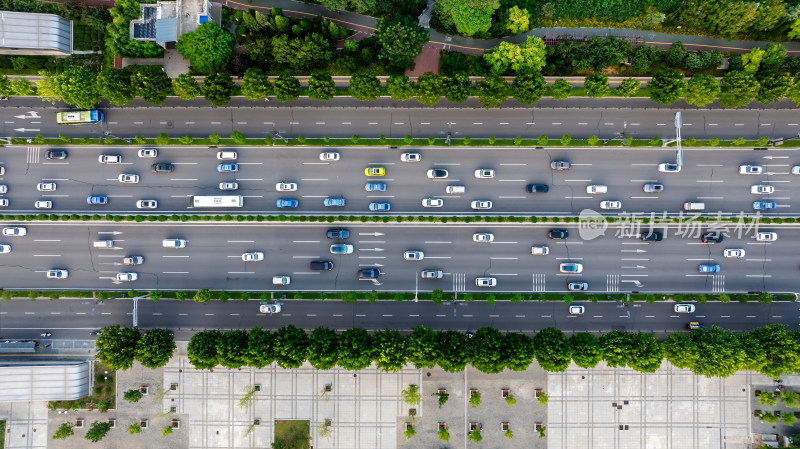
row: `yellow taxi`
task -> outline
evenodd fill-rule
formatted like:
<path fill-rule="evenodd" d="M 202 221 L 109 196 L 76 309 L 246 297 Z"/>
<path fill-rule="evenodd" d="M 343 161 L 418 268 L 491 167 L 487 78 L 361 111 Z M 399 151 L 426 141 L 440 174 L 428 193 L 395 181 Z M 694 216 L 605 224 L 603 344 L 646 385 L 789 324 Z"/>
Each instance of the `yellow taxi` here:
<path fill-rule="evenodd" d="M 365 168 L 365 175 L 368 176 L 384 176 L 385 174 L 385 168 L 383 167 L 369 167 Z"/>

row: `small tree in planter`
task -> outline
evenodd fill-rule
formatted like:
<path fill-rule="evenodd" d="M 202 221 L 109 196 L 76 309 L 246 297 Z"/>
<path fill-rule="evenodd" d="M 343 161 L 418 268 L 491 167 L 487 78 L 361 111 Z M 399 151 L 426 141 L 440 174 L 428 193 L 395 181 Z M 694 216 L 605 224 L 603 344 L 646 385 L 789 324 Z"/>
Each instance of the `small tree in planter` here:
<path fill-rule="evenodd" d="M 471 431 L 470 431 L 468 435 L 468 438 L 473 441 L 473 442 L 478 443 L 482 440 L 481 431 L 480 429 L 475 429 Z"/>
<path fill-rule="evenodd" d="M 173 430 L 172 426 L 165 426 L 165 427 L 161 429 L 160 434 L 161 432 L 162 437 L 165 437 L 169 435 L 173 432 Z"/>
<path fill-rule="evenodd" d="M 756 391 L 756 397 L 759 398 L 761 405 L 765 405 L 770 407 L 774 407 L 777 403 L 777 399 L 771 392 L 767 391 Z"/>
<path fill-rule="evenodd" d="M 142 432 L 141 426 L 137 423 L 133 424 L 129 425 L 128 429 L 130 435 L 134 435 Z"/>
<path fill-rule="evenodd" d="M 70 436 L 74 435 L 73 425 L 70 423 L 62 423 L 55 432 L 52 437 L 54 440 L 65 439 Z"/>
<path fill-rule="evenodd" d="M 506 438 L 510 438 L 509 439 L 513 437 L 513 433 L 511 429 L 507 429 L 504 434 Z"/>
<path fill-rule="evenodd" d="M 404 436 L 408 439 L 409 439 L 415 435 L 416 435 L 416 431 L 414 428 L 413 424 L 409 423 L 406 423 L 406 429 L 404 433 Z"/>
<path fill-rule="evenodd" d="M 545 431 L 546 431 L 546 427 L 540 423 L 536 423 L 536 429 L 539 435 L 539 437 L 540 439 L 545 437 L 546 436 Z"/>
<path fill-rule="evenodd" d="M 477 407 L 480 405 L 481 401 L 481 395 L 479 391 L 475 390 L 471 390 L 470 395 L 469 402 L 472 407 Z"/>
<path fill-rule="evenodd" d="M 440 389 L 439 391 L 433 395 L 439 396 L 438 397 L 438 405 L 440 409 L 447 401 L 449 397 L 449 394 L 444 389 Z"/>
<path fill-rule="evenodd" d="M 332 432 L 332 423 L 331 419 L 325 419 L 323 425 L 318 428 L 318 434 L 320 438 L 327 438 L 331 436 Z"/>
<path fill-rule="evenodd" d="M 792 426 L 797 420 L 798 419 L 793 413 L 785 411 L 781 413 L 781 417 L 783 421 L 784 424 L 788 426 Z"/>
<path fill-rule="evenodd" d="M 88 440 L 96 443 L 103 439 L 110 430 L 111 428 L 111 424 L 106 422 L 102 422 L 94 421 L 91 426 L 85 437 Z"/>
<path fill-rule="evenodd" d="M 131 403 L 135 403 L 142 399 L 143 395 L 141 391 L 137 389 L 137 390 L 132 389 L 127 391 L 123 394 L 123 399 Z"/>
<path fill-rule="evenodd" d="M 541 405 L 545 405 L 548 403 L 549 397 L 546 393 L 542 392 L 540 392 L 537 396 L 537 398 L 539 402 Z"/>
<path fill-rule="evenodd" d="M 516 401 L 515 397 L 511 394 L 509 389 L 503 389 L 502 392 L 502 396 L 506 401 L 508 404 L 513 406 L 516 405 Z"/>
<path fill-rule="evenodd" d="M 401 391 L 401 395 L 406 403 L 413 406 L 418 405 L 421 401 L 421 396 L 419 392 L 419 386 L 412 384 L 406 389 Z"/>
<path fill-rule="evenodd" d="M 446 442 L 450 440 L 450 435 L 446 425 L 443 421 L 438 424 L 438 430 L 437 434 L 439 439 Z"/>

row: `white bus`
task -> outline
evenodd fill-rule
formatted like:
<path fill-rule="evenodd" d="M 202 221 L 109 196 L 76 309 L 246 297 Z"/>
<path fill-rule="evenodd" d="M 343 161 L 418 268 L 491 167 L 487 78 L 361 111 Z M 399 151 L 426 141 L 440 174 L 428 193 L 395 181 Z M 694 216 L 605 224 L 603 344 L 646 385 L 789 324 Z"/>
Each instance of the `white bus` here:
<path fill-rule="evenodd" d="M 238 208 L 243 207 L 243 197 L 239 195 L 226 195 L 222 196 L 192 196 L 192 205 L 196 208 Z"/>

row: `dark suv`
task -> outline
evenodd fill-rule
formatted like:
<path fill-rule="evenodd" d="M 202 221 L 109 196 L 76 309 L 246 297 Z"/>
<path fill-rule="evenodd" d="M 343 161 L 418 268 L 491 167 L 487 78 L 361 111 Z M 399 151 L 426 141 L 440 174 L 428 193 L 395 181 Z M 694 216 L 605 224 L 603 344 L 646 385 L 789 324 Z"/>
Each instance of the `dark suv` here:
<path fill-rule="evenodd" d="M 643 232 L 639 238 L 643 241 L 662 241 L 663 239 L 663 233 L 660 231 L 654 231 L 650 232 Z"/>
<path fill-rule="evenodd" d="M 68 153 L 64 150 L 48 150 L 45 155 L 46 159 L 66 159 L 68 155 Z"/>
<path fill-rule="evenodd" d="M 334 266 L 333 262 L 329 261 L 311 261 L 310 264 L 310 268 L 311 270 L 320 271 L 325 271 L 332 270 L 333 266 Z"/>
<path fill-rule="evenodd" d="M 569 234 L 567 230 L 561 229 L 551 229 L 548 234 L 548 238 L 553 239 L 567 239 Z"/>
<path fill-rule="evenodd" d="M 377 279 L 381 273 L 378 268 L 368 268 L 359 270 L 358 275 L 359 280 Z"/>
<path fill-rule="evenodd" d="M 174 165 L 171 163 L 156 163 L 152 165 L 152 171 L 155 173 L 172 173 L 174 170 Z"/>
<path fill-rule="evenodd" d="M 547 193 L 549 190 L 549 186 L 544 184 L 530 184 L 526 186 L 526 191 L 529 193 Z"/>
<path fill-rule="evenodd" d="M 723 240 L 723 236 L 721 233 L 713 232 L 706 232 L 708 233 L 704 233 L 701 237 L 701 241 L 704 243 L 721 243 Z"/>
<path fill-rule="evenodd" d="M 349 238 L 349 231 L 346 229 L 329 229 L 327 232 L 327 238 L 336 239 L 345 239 Z"/>

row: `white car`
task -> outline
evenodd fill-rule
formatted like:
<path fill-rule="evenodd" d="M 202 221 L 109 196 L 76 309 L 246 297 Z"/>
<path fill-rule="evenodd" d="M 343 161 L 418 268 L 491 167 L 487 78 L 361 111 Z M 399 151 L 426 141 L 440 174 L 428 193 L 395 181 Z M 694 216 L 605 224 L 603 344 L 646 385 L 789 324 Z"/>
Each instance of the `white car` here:
<path fill-rule="evenodd" d="M 280 275 L 275 275 L 277 276 L 273 276 L 272 281 L 273 285 L 279 285 L 283 286 L 286 285 L 290 285 L 291 280 L 290 276 Z"/>
<path fill-rule="evenodd" d="M 614 210 L 621 209 L 621 201 L 603 201 L 599 204 L 601 209 L 610 210 Z"/>
<path fill-rule="evenodd" d="M 40 200 L 41 201 L 36 201 L 34 205 L 36 209 L 51 209 L 52 207 L 52 201 Z"/>
<path fill-rule="evenodd" d="M 494 287 L 498 284 L 496 278 L 490 277 L 479 277 L 475 279 L 475 283 L 477 287 Z"/>
<path fill-rule="evenodd" d="M 143 158 L 153 158 L 157 157 L 158 153 L 157 149 L 151 148 L 143 148 L 138 151 L 138 157 Z"/>
<path fill-rule="evenodd" d="M 763 172 L 763 167 L 755 165 L 742 165 L 740 166 L 739 167 L 739 174 L 762 174 Z"/>
<path fill-rule="evenodd" d="M 261 304 L 259 309 L 260 313 L 268 313 L 272 314 L 280 312 L 282 308 L 280 304 Z"/>
<path fill-rule="evenodd" d="M 117 273 L 116 278 L 117 281 L 124 282 L 129 282 L 138 280 L 138 273 L 132 272 L 124 272 L 122 273 Z"/>
<path fill-rule="evenodd" d="M 756 240 L 758 241 L 765 242 L 769 242 L 776 241 L 777 239 L 777 233 L 773 232 L 758 232 L 756 235 Z"/>
<path fill-rule="evenodd" d="M 38 183 L 37 186 L 37 190 L 41 192 L 50 191 L 56 191 L 57 187 L 56 183 L 50 182 L 46 183 Z"/>
<path fill-rule="evenodd" d="M 495 171 L 492 169 L 479 169 L 475 170 L 474 175 L 477 178 L 494 178 L 495 176 Z"/>
<path fill-rule="evenodd" d="M 7 185 L 0 185 L 0 194 L 4 194 L 7 193 L 8 189 Z"/>
<path fill-rule="evenodd" d="M 1 198 L 3 199 L 0 199 L 0 207 L 8 207 L 9 205 L 9 200 L 5 198 Z"/>
<path fill-rule="evenodd" d="M 120 174 L 118 177 L 118 181 L 122 183 L 138 183 L 140 178 L 139 175 L 133 174 Z"/>
<path fill-rule="evenodd" d="M 491 233 L 474 233 L 473 236 L 473 242 L 493 242 L 494 240 L 494 235 Z"/>
<path fill-rule="evenodd" d="M 436 169 L 431 169 L 427 170 L 426 174 L 428 178 L 433 179 L 443 179 L 448 178 L 449 174 L 448 170 L 439 168 L 434 168 Z"/>
<path fill-rule="evenodd" d="M 98 158 L 98 162 L 102 164 L 118 164 L 122 163 L 122 157 L 118 155 L 111 155 L 101 154 Z"/>
<path fill-rule="evenodd" d="M 3 236 L 25 236 L 27 233 L 27 227 L 15 226 L 13 227 L 5 227 L 2 232 Z"/>
<path fill-rule="evenodd" d="M 659 172 L 670 173 L 677 173 L 681 171 L 681 166 L 678 165 L 674 163 L 662 163 L 658 165 L 658 170 Z"/>
<path fill-rule="evenodd" d="M 337 161 L 341 158 L 338 152 L 324 152 L 320 154 L 319 159 L 322 161 Z"/>
<path fill-rule="evenodd" d="M 575 315 L 584 314 L 585 310 L 584 306 L 576 305 L 570 305 L 569 308 L 569 313 Z M 570 286 L 572 286 L 572 284 L 579 284 L 577 283 L 571 283 Z"/>
<path fill-rule="evenodd" d="M 0 254 L 4 254 L 12 252 L 11 251 L 11 245 L 5 244 L 0 244 Z"/>
<path fill-rule="evenodd" d="M 475 210 L 485 210 L 492 209 L 492 201 L 484 200 L 476 200 L 471 202 L 471 208 Z"/>
<path fill-rule="evenodd" d="M 156 200 L 140 200 L 136 202 L 136 207 L 139 209 L 156 209 L 158 204 Z"/>
<path fill-rule="evenodd" d="M 722 255 L 726 258 L 741 258 L 745 256 L 745 250 L 743 249 L 725 249 Z"/>
<path fill-rule="evenodd" d="M 123 258 L 123 265 L 138 265 L 143 264 L 144 260 L 144 256 L 131 256 Z"/>
<path fill-rule="evenodd" d="M 420 162 L 421 160 L 421 154 L 419 153 L 402 153 L 400 158 L 402 162 Z"/>
<path fill-rule="evenodd" d="M 549 254 L 549 247 L 547 246 L 532 246 L 531 249 L 531 254 L 537 256 L 545 256 Z"/>
<path fill-rule="evenodd" d="M 251 261 L 260 261 L 264 260 L 264 253 L 262 252 L 247 252 L 242 254 L 242 260 L 246 262 Z"/>
<path fill-rule="evenodd" d="M 608 189 L 606 185 L 588 185 L 586 188 L 586 193 L 591 194 L 606 194 Z"/>
<path fill-rule="evenodd" d="M 64 269 L 51 269 L 46 272 L 46 277 L 49 279 L 64 279 L 68 278 L 68 270 Z"/>
<path fill-rule="evenodd" d="M 422 251 L 415 251 L 411 250 L 413 251 L 405 251 L 404 254 L 404 259 L 407 260 L 417 261 L 425 259 L 424 258 L 424 252 Z"/>
<path fill-rule="evenodd" d="M 426 198 L 422 200 L 422 206 L 425 207 L 431 208 L 432 207 L 442 207 L 443 205 L 443 201 L 442 199 L 434 198 Z"/>
<path fill-rule="evenodd" d="M 791 174 L 796 175 L 800 175 L 800 165 L 796 166 L 793 166 L 791 170 Z"/>
<path fill-rule="evenodd" d="M 677 313 L 694 313 L 695 311 L 695 305 L 691 304 L 676 304 L 674 307 L 674 312 Z"/>
<path fill-rule="evenodd" d="M 582 264 L 578 263 L 562 263 L 558 266 L 561 273 L 571 273 L 576 274 L 581 273 L 583 269 Z"/>
<path fill-rule="evenodd" d="M 760 184 L 762 185 L 755 185 L 751 186 L 751 194 L 770 194 L 774 193 L 775 190 L 774 186 L 770 185 L 766 185 Z"/>
<path fill-rule="evenodd" d="M 286 182 L 278 182 L 275 187 L 277 191 L 282 192 L 292 192 L 297 190 L 297 185 L 296 183 Z"/>
<path fill-rule="evenodd" d="M 224 190 L 233 191 L 238 190 L 239 187 L 237 182 L 222 182 L 218 185 L 220 190 Z"/>

